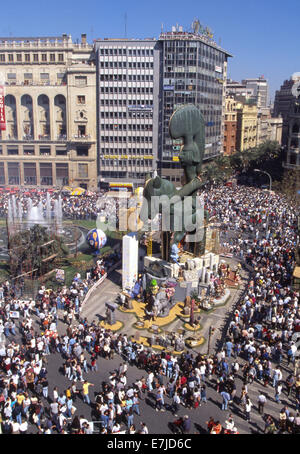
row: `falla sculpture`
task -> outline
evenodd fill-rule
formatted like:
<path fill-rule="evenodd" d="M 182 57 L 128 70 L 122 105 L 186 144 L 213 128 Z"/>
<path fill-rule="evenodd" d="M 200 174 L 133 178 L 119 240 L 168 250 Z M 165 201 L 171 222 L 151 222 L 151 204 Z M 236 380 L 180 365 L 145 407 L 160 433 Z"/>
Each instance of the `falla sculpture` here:
<path fill-rule="evenodd" d="M 192 196 L 192 205 L 191 220 L 195 225 L 196 217 L 196 196 L 198 191 L 204 184 L 200 176 L 202 167 L 202 162 L 205 149 L 205 134 L 204 119 L 199 109 L 193 105 L 184 105 L 174 111 L 171 117 L 169 125 L 169 131 L 170 137 L 174 140 L 182 139 L 183 143 L 180 150 L 179 157 L 180 164 L 184 171 L 185 183 L 180 189 L 176 189 L 175 185 L 170 181 L 157 176 L 152 179 L 149 175 L 146 179 L 143 194 L 145 200 L 141 208 L 140 215 L 140 219 L 145 223 L 149 219 L 154 219 L 157 213 L 162 213 L 163 209 L 163 203 L 156 206 L 151 202 L 152 196 L 161 196 L 165 195 L 170 199 L 177 195 L 180 201 L 189 196 Z M 183 221 L 180 231 L 176 229 L 176 203 L 170 205 L 170 229 L 171 235 L 169 260 L 176 262 L 178 245 L 188 232 L 185 230 Z"/>

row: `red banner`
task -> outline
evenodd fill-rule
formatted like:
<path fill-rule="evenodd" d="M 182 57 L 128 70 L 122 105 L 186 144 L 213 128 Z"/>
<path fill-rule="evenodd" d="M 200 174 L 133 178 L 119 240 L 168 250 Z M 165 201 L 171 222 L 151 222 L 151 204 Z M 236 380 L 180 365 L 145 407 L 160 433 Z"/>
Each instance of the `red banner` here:
<path fill-rule="evenodd" d="M 4 90 L 4 86 L 1 86 L 0 84 L 0 130 L 6 130 L 5 115 L 5 105 Z"/>

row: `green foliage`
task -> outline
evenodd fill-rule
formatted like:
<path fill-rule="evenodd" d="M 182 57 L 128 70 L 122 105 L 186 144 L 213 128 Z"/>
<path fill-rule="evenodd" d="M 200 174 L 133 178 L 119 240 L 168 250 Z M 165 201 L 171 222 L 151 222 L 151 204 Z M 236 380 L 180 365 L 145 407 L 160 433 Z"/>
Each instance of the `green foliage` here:
<path fill-rule="evenodd" d="M 288 170 L 290 171 L 285 171 L 283 177 L 281 181 L 274 185 L 274 188 L 283 193 L 291 202 L 292 203 L 299 208 L 299 198 L 298 191 L 300 188 L 300 172 L 296 170 Z"/>
<path fill-rule="evenodd" d="M 28 230 L 22 231 L 10 236 L 9 242 L 10 256 L 10 269 L 12 276 L 17 276 L 35 270 L 34 275 L 39 276 L 48 272 L 55 267 L 55 259 L 68 255 L 68 248 L 64 244 L 60 238 L 51 236 L 45 227 L 39 225 L 35 225 Z M 43 262 L 43 259 L 53 257 L 52 259 Z"/>
<path fill-rule="evenodd" d="M 267 141 L 254 148 L 243 151 L 238 151 L 228 156 L 222 155 L 217 158 L 211 163 L 204 165 L 204 177 L 208 183 L 220 183 L 228 180 L 235 174 L 246 172 L 252 172 L 256 168 L 267 171 L 270 173 L 273 179 L 278 180 L 282 179 L 282 152 L 279 143 L 275 141 Z"/>

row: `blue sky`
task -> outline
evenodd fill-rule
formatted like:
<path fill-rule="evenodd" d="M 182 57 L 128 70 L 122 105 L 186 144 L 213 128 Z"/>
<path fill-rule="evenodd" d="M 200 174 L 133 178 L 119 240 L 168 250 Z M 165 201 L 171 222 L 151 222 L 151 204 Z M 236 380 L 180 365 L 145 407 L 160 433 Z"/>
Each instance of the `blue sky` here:
<path fill-rule="evenodd" d="M 230 52 L 233 56 L 229 61 L 228 74 L 232 79 L 239 80 L 243 78 L 264 75 L 270 85 L 271 99 L 284 80 L 290 78 L 291 74 L 300 70 L 299 48 L 300 12 L 300 0 L 250 0 L 243 2 L 239 0 L 125 0 L 103 1 L 105 0 L 40 0 L 14 1 L 15 2 L 4 1 L 1 6 L 0 36 L 52 36 L 67 33 L 72 35 L 73 40 L 80 39 L 81 33 L 86 33 L 89 42 L 96 38 L 125 37 L 125 14 L 127 18 L 126 24 L 127 38 L 158 37 L 163 23 L 165 32 L 177 23 L 188 30 L 196 17 L 202 24 L 212 29 L 217 44 L 221 38 L 221 46 Z"/>

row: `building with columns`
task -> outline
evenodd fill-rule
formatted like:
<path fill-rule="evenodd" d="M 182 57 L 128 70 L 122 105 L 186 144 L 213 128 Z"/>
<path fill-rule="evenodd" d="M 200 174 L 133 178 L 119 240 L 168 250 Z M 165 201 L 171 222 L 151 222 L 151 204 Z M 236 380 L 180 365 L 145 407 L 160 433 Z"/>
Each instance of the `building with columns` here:
<path fill-rule="evenodd" d="M 87 44 L 85 35 L 82 35 L 81 43 L 73 43 L 71 36 L 63 35 L 59 37 L 23 38 L 0 38 L 0 84 L 4 89 L 5 103 L 5 130 L 0 131 L 0 184 L 19 186 L 61 187 L 65 185 L 78 186 L 92 190 L 97 188 L 96 125 L 96 70 L 93 58 L 93 46 Z"/>

